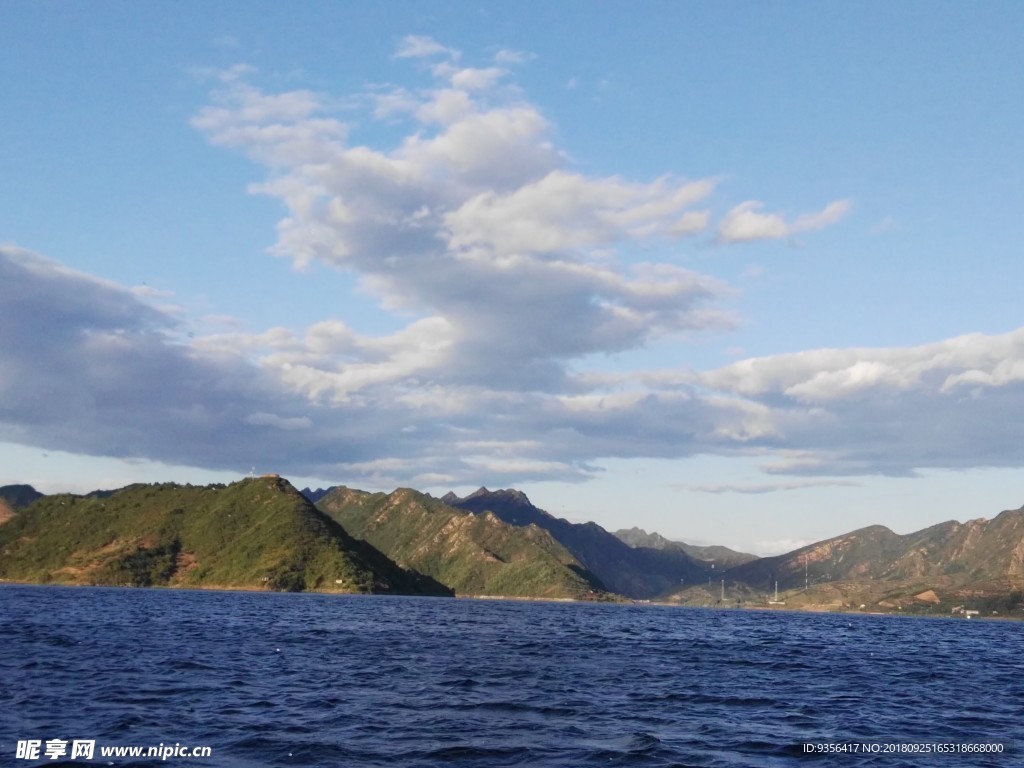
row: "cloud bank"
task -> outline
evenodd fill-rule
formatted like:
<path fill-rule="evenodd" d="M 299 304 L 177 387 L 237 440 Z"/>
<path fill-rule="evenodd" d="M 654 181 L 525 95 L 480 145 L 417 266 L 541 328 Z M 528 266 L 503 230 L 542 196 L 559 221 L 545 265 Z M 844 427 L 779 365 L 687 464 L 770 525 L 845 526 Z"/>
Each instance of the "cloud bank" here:
<path fill-rule="evenodd" d="M 179 332 L 177 311 L 150 302 L 159 298 L 67 269 L 40 255 L 10 245 L 0 250 L 0 439 L 53 449 L 239 470 L 255 466 L 369 486 L 513 484 L 537 480 L 585 480 L 605 457 L 683 457 L 701 454 L 762 456 L 769 473 L 812 476 L 913 473 L 921 467 L 1018 466 L 1024 458 L 1024 428 L 1012 417 L 1024 404 L 1024 329 L 1001 335 L 976 334 L 900 349 L 827 349 L 744 360 L 710 372 L 684 369 L 597 373 L 588 361 L 734 326 L 727 283 L 681 266 L 677 248 L 696 235 L 733 243 L 813 231 L 840 221 L 851 206 L 843 199 L 789 220 L 750 201 L 733 206 L 714 224 L 715 179 L 593 177 L 573 169 L 543 114 L 512 82 L 512 68 L 530 61 L 527 55 L 501 50 L 486 67 L 463 67 L 459 53 L 425 37 L 408 37 L 394 55 L 424 69 L 423 88 L 374 87 L 359 95 L 365 121 L 384 121 L 399 138 L 387 147 L 358 142 L 360 126 L 332 115 L 331 98 L 305 89 L 272 94 L 257 87 L 247 66 L 222 72 L 209 104 L 191 122 L 214 145 L 242 153 L 267 172 L 251 192 L 276 198 L 286 207 L 273 251 L 301 266 L 317 262 L 356 274 L 363 289 L 406 324 L 389 335 L 361 335 L 325 308 L 325 319 L 304 329 L 280 328 L 190 338 Z M 814 484 L 806 481 L 704 491 L 765 492 Z"/>
<path fill-rule="evenodd" d="M 604 457 L 682 457 L 699 454 L 764 456 L 766 472 L 790 475 L 911 475 L 919 468 L 1016 466 L 1024 459 L 1024 428 L 1013 416 L 1024 404 L 1024 328 L 1002 335 L 972 334 L 911 348 L 818 350 L 745 360 L 708 372 L 672 370 L 593 376 L 558 373 L 539 388 L 537 376 L 517 377 L 512 358 L 503 376 L 497 360 L 482 352 L 483 371 L 475 359 L 452 359 L 448 344 L 460 334 L 444 318 L 427 318 L 387 337 L 361 337 L 336 320 L 317 323 L 300 335 L 279 327 L 258 335 L 231 334 L 191 339 L 177 332 L 177 315 L 153 306 L 132 290 L 79 273 L 23 249 L 0 248 L 0 439 L 41 447 L 128 458 L 146 458 L 205 467 L 244 469 L 253 464 L 289 472 L 385 486 L 406 483 L 425 485 L 586 479 Z M 815 483 L 800 482 L 698 490 L 748 493 L 790 489 Z M 460 366 L 475 366 L 471 376 L 462 374 Z"/>
<path fill-rule="evenodd" d="M 718 225 L 719 242 L 734 243 L 768 239 L 781 239 L 803 232 L 817 230 L 837 223 L 847 215 L 853 206 L 849 200 L 837 200 L 827 205 L 819 212 L 799 215 L 793 222 L 789 223 L 780 215 L 760 212 L 763 205 L 760 201 L 746 201 L 732 208 Z"/>

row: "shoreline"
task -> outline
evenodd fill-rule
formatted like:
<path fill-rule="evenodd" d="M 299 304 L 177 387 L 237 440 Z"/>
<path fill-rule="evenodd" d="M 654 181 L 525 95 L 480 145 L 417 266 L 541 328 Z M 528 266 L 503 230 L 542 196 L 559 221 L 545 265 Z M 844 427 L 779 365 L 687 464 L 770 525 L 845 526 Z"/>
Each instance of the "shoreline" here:
<path fill-rule="evenodd" d="M 1016 622 L 1024 621 L 1024 615 L 998 614 L 967 616 L 935 612 L 875 611 L 844 609 L 822 604 L 797 607 L 787 607 L 747 605 L 686 605 L 670 601 L 621 599 L 603 601 L 572 598 L 485 595 L 423 595 L 400 593 L 368 593 L 325 590 L 308 590 L 292 592 L 263 589 L 256 587 L 217 585 L 201 586 L 139 586 L 62 583 L 46 583 L 5 579 L 0 579 L 0 589 L 6 586 L 70 589 L 99 589 L 144 590 L 281 595 L 316 595 L 346 597 L 396 597 L 474 601 L 489 601 L 613 606 L 622 607 L 682 609 L 712 611 L 744 611 L 751 612 L 820 615 L 825 614 L 833 615 L 938 619 L 962 621 L 993 621 Z"/>

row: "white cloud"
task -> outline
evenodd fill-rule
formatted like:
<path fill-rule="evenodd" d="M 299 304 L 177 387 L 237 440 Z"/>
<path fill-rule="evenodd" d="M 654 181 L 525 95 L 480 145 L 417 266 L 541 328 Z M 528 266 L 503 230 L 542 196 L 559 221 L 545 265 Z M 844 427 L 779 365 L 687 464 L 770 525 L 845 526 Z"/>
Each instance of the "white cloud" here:
<path fill-rule="evenodd" d="M 412 313 L 423 323 L 386 339 L 358 339 L 343 328 L 313 328 L 261 353 L 260 365 L 290 390 L 324 406 L 399 407 L 441 414 L 461 444 L 488 437 L 506 444 L 547 435 L 542 445 L 502 458 L 527 471 L 573 474 L 600 456 L 656 456 L 769 451 L 789 457 L 766 469 L 797 474 L 912 473 L 916 467 L 969 465 L 977 428 L 962 429 L 960 420 L 983 406 L 988 393 L 1005 394 L 1024 374 L 1004 353 L 979 354 L 992 340 L 952 340 L 910 349 L 828 349 L 744 361 L 709 372 L 666 371 L 622 376 L 617 383 L 572 368 L 589 356 L 634 349 L 671 334 L 727 327 L 736 320 L 714 304 L 730 294 L 728 286 L 657 256 L 642 264 L 620 258 L 619 250 L 649 243 L 666 250 L 673 238 L 706 229 L 712 213 L 698 208 L 716 187 L 716 179 L 639 181 L 585 175 L 570 167 L 544 115 L 508 83 L 505 69 L 457 66 L 439 43 L 417 38 L 404 52 L 447 56 L 431 68 L 432 88 L 393 90 L 391 106 L 376 113 L 409 121 L 407 134 L 389 149 L 349 145 L 342 127 L 308 94 L 267 96 L 243 80 L 233 80 L 240 93 L 217 96 L 229 114 L 197 123 L 217 143 L 230 143 L 269 167 L 273 178 L 256 189 L 279 199 L 288 207 L 275 250 L 301 264 L 317 259 L 358 273 L 362 286 L 390 310 Z M 766 211 L 758 200 L 736 204 L 717 225 L 720 242 L 783 238 L 836 224 L 852 210 L 849 200 L 835 200 L 818 211 L 789 217 Z M 471 469 L 460 455 L 421 470 L 457 475 Z M 268 133 L 259 115 L 299 117 Z M 1009 460 L 988 449 L 980 464 Z M 224 140 L 222 127 L 245 128 Z M 492 414 L 508 416 L 496 430 Z"/>
<path fill-rule="evenodd" d="M 374 103 L 376 114 L 403 115 L 413 123 L 409 133 L 389 150 L 347 145 L 344 126 L 324 114 L 324 100 L 306 92 L 271 96 L 242 81 L 234 91 L 216 93 L 217 108 L 203 110 L 193 123 L 216 143 L 237 147 L 273 171 L 270 180 L 251 189 L 283 200 L 290 215 L 279 223 L 276 251 L 303 265 L 317 259 L 359 273 L 362 288 L 377 296 L 385 308 L 419 314 L 445 326 L 443 355 L 464 364 L 432 373 L 433 378 L 505 388 L 547 388 L 565 386 L 567 362 L 582 355 L 635 348 L 660 335 L 730 324 L 728 315 L 707 305 L 726 293 L 718 281 L 669 265 L 622 265 L 608 252 L 619 244 L 650 238 L 669 240 L 707 225 L 708 212 L 690 210 L 713 190 L 713 180 L 685 182 L 665 178 L 646 183 L 587 177 L 564 169 L 565 156 L 552 145 L 549 124 L 537 108 L 498 83 L 504 70 L 445 67 L 435 70 L 438 87 L 415 92 L 398 88 L 384 107 L 379 93 Z M 442 359 L 437 352 L 410 363 L 367 366 L 355 361 L 339 371 L 303 360 L 268 359 L 291 384 L 316 397 L 347 397 L 360 388 L 404 375 L 427 375 Z"/>
<path fill-rule="evenodd" d="M 494 86 L 504 75 L 506 70 L 496 67 L 488 68 L 464 68 L 452 73 L 450 79 L 453 88 L 468 91 L 476 91 L 485 90 Z"/>
<path fill-rule="evenodd" d="M 803 214 L 796 219 L 791 228 L 793 232 L 817 230 L 836 223 L 845 217 L 853 207 L 849 200 L 840 200 L 828 203 L 822 211 L 810 214 Z"/>
<path fill-rule="evenodd" d="M 726 389 L 746 395 L 781 395 L 808 403 L 823 403 L 866 391 L 951 393 L 964 384 L 991 383 L 1001 385 L 1024 380 L 1024 328 L 1001 335 L 970 334 L 916 347 L 825 349 L 743 360 L 704 375 L 701 380 L 708 386 Z"/>
<path fill-rule="evenodd" d="M 369 97 L 374 105 L 373 117 L 378 121 L 392 116 L 413 113 L 420 107 L 420 101 L 412 94 L 404 88 L 394 88 L 380 93 L 370 93 Z"/>
<path fill-rule="evenodd" d="M 536 58 L 537 55 L 527 52 L 509 49 L 502 49 L 497 52 L 494 57 L 494 61 L 499 64 L 523 64 Z"/>
<path fill-rule="evenodd" d="M 762 557 L 769 557 L 792 552 L 816 542 L 811 539 L 788 539 L 761 540 L 745 547 L 742 546 L 734 547 Z"/>
<path fill-rule="evenodd" d="M 1024 438 L 1024 427 L 1004 416 L 1024 404 L 1024 328 L 998 335 L 971 334 L 913 347 L 897 348 L 825 349 L 741 361 L 697 377 L 703 386 L 769 407 L 778 438 L 764 444 L 793 452 L 765 469 L 783 474 L 844 475 L 869 474 L 914 475 L 919 469 L 1016 466 L 1024 457 L 1019 445 Z"/>
<path fill-rule="evenodd" d="M 1024 381 L 1024 358 L 1022 358 L 1020 346 L 1007 344 L 1003 350 L 997 350 L 996 355 L 1001 353 L 1013 356 L 1002 359 L 992 357 L 972 360 L 971 364 L 980 364 L 983 368 L 972 368 L 963 372 L 949 375 L 943 382 L 941 391 L 945 393 L 976 387 L 995 388 Z"/>
<path fill-rule="evenodd" d="M 403 367 L 425 348 L 420 323 L 390 337 L 367 339 L 353 335 L 349 342 L 363 367 L 377 363 L 392 372 L 391 387 L 382 393 L 371 392 L 364 403 L 321 407 L 283 375 L 285 367 L 261 359 L 261 354 L 325 355 L 345 343 L 345 329 L 328 323 L 315 325 L 303 338 L 281 328 L 253 337 L 242 334 L 201 338 L 184 344 L 177 331 L 177 319 L 146 303 L 127 288 L 74 271 L 21 248 L 0 247 L 0 419 L 0 440 L 97 456 L 152 460 L 216 469 L 244 469 L 254 463 L 288 472 L 333 476 L 341 465 L 391 455 L 420 456 L 442 441 L 433 415 L 392 398 L 396 387 L 406 386 Z M 410 423 L 420 424 L 414 437 L 401 430 Z M 274 430 L 274 440 L 266 440 L 268 427 Z"/>
<path fill-rule="evenodd" d="M 821 212 L 799 215 L 791 225 L 780 215 L 760 212 L 764 205 L 759 201 L 746 201 L 732 208 L 719 224 L 718 231 L 719 240 L 726 243 L 732 243 L 766 239 L 781 239 L 800 232 L 820 229 L 838 222 L 849 212 L 852 206 L 848 200 L 839 200 L 828 204 Z"/>
<path fill-rule="evenodd" d="M 526 476 L 557 476 L 567 480 L 575 474 L 582 479 L 583 473 L 569 463 L 537 460 L 523 457 L 511 458 L 488 456 L 467 456 L 464 460 L 468 468 L 475 471 L 481 477 L 528 475 Z"/>
<path fill-rule="evenodd" d="M 909 348 L 827 349 L 743 360 L 711 371 L 671 370 L 601 373 L 590 362 L 670 338 L 733 326 L 737 319 L 720 304 L 731 295 L 728 284 L 682 266 L 676 238 L 707 228 L 715 179 L 634 180 L 585 174 L 571 166 L 543 112 L 508 84 L 505 71 L 456 67 L 453 52 L 428 38 L 406 38 L 402 57 L 444 56 L 443 66 L 421 71 L 430 84 L 359 100 L 371 119 L 387 119 L 391 146 L 361 146 L 331 111 L 332 98 L 306 90 L 272 94 L 255 86 L 251 68 L 233 68 L 216 79 L 216 90 L 192 123 L 214 144 L 240 151 L 266 169 L 266 180 L 249 188 L 284 205 L 274 252 L 301 265 L 317 261 L 355 273 L 363 290 L 404 319 L 400 330 L 376 336 L 357 333 L 330 309 L 307 328 L 271 328 L 248 334 L 226 324 L 225 332 L 183 340 L 177 314 L 146 302 L 153 297 L 84 275 L 18 248 L 0 248 L 0 439 L 96 454 L 245 469 L 254 464 L 349 482 L 414 484 L 418 477 L 470 485 L 590 477 L 601 458 L 737 455 L 763 457 L 769 474 L 834 478 L 862 474 L 911 474 L 920 468 L 1018 465 L 1024 461 L 1024 424 L 1010 416 L 1024 410 L 1024 329 L 1001 335 L 974 334 Z M 850 210 L 845 200 L 788 220 L 750 200 L 732 208 L 718 227 L 725 242 L 785 236 L 834 224 Z M 805 488 L 811 481 L 783 479 L 745 492 Z"/>
<path fill-rule="evenodd" d="M 192 126 L 206 134 L 212 143 L 242 150 L 258 161 L 274 168 L 326 161 L 337 153 L 347 134 L 347 128 L 337 120 L 314 117 L 325 110 L 320 96 L 306 90 L 295 91 L 279 94 L 268 94 L 248 84 L 239 75 L 226 78 L 224 86 L 213 94 L 214 104 L 201 109 L 191 120 Z"/>
<path fill-rule="evenodd" d="M 441 55 L 458 58 L 459 54 L 456 50 L 444 46 L 429 36 L 407 35 L 402 40 L 394 54 L 395 58 L 420 58 Z"/>
<path fill-rule="evenodd" d="M 670 225 L 667 231 L 670 235 L 679 236 L 689 235 L 707 229 L 710 219 L 710 213 L 707 211 L 687 211 L 674 223 Z"/>
<path fill-rule="evenodd" d="M 750 495 L 757 495 L 806 489 L 806 488 L 840 486 L 838 487 L 860 486 L 859 482 L 844 480 L 815 480 L 797 480 L 788 482 L 724 484 L 708 485 L 686 486 L 685 490 L 701 493 L 718 494 L 732 493 Z"/>
<path fill-rule="evenodd" d="M 445 89 L 437 92 L 431 100 L 424 102 L 415 102 L 415 107 L 411 110 L 422 123 L 427 124 L 435 123 L 441 125 L 449 125 L 469 116 L 474 112 L 474 106 L 470 97 L 465 91 L 453 89 Z"/>
<path fill-rule="evenodd" d="M 504 195 L 489 191 L 478 194 L 444 217 L 450 234 L 449 245 L 454 249 L 483 247 L 496 256 L 529 253 L 546 253 L 578 250 L 611 243 L 618 239 L 656 235 L 678 235 L 698 231 L 706 222 L 706 216 L 685 211 L 689 206 L 707 196 L 714 189 L 711 181 L 672 183 L 663 180 L 648 184 L 628 183 L 618 179 L 591 179 L 561 170 L 554 170 L 538 180 L 525 184 Z"/>
<path fill-rule="evenodd" d="M 759 213 L 764 204 L 757 201 L 748 201 L 738 205 L 729 211 L 725 218 L 720 222 L 718 231 L 720 239 L 726 242 L 737 242 L 761 239 L 778 239 L 789 235 L 789 228 L 783 219 L 779 215 Z"/>
<path fill-rule="evenodd" d="M 1024 329 L 1001 335 L 974 334 L 910 348 L 820 350 L 741 361 L 713 371 L 566 375 L 560 366 L 575 355 L 582 336 L 551 327 L 543 294 L 525 315 L 541 314 L 515 348 L 506 338 L 499 354 L 484 346 L 521 318 L 510 311 L 531 298 L 529 279 L 496 313 L 483 315 L 478 336 L 459 313 L 412 321 L 399 332 L 377 337 L 359 335 L 339 320 L 317 322 L 300 334 L 280 327 L 258 334 L 229 333 L 182 342 L 173 317 L 145 303 L 130 290 L 68 269 L 29 252 L 9 247 L 0 250 L 0 439 L 75 452 L 242 470 L 255 463 L 288 472 L 383 487 L 435 479 L 434 484 L 518 483 L 535 479 L 581 480 L 593 475 L 603 457 L 678 457 L 706 454 L 763 457 L 762 471 L 787 478 L 765 483 L 691 488 L 708 493 L 763 493 L 851 482 L 844 477 L 870 474 L 911 475 L 925 467 L 1019 466 L 1024 460 L 1024 425 L 1010 416 L 1024 408 Z M 630 311 L 655 313 L 638 321 L 646 334 L 677 290 L 671 281 L 704 280 L 657 264 L 630 277 L 584 269 L 580 274 L 639 294 Z M 616 336 L 596 323 L 591 348 L 606 348 Z"/>

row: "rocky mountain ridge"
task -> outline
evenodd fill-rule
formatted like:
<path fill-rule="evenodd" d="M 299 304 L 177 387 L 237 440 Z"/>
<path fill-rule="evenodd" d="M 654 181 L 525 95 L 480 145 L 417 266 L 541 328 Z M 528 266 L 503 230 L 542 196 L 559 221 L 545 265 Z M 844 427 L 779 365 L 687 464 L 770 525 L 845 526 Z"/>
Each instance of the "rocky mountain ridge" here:
<path fill-rule="evenodd" d="M 389 494 L 363 492 L 340 486 L 321 496 L 316 505 L 355 536 L 364 539 L 400 564 L 426 574 L 451 587 L 457 594 L 574 599 L 609 599 L 605 585 L 546 531 L 535 525 L 520 526 L 510 525 L 491 513 L 477 514 L 458 509 L 428 495 L 404 487 Z"/>
<path fill-rule="evenodd" d="M 948 521 L 902 536 L 881 525 L 865 527 L 773 557 L 754 558 L 719 547 L 685 551 L 680 544 L 636 528 L 613 535 L 594 523 L 573 524 L 536 507 L 522 491 L 481 489 L 462 498 L 451 492 L 440 499 L 409 489 L 374 494 L 341 486 L 299 493 L 285 480 L 273 477 L 247 480 L 227 486 L 136 485 L 95 494 L 42 496 L 28 486 L 0 487 L 0 579 L 50 582 L 405 592 L 577 599 L 613 599 L 612 593 L 641 600 L 658 599 L 688 604 L 953 611 L 973 603 L 1024 612 L 1024 508 L 962 522 Z M 746 558 L 725 568 L 726 557 Z"/>
<path fill-rule="evenodd" d="M 683 585 L 702 582 L 711 570 L 710 564 L 696 559 L 680 550 L 663 550 L 631 547 L 595 523 L 573 523 L 553 515 L 533 505 L 522 491 L 507 489 L 492 491 L 481 488 L 463 498 L 450 494 L 445 496 L 449 505 L 478 514 L 491 512 L 505 522 L 517 526 L 534 525 L 547 531 L 613 592 L 635 599 L 653 599 Z"/>

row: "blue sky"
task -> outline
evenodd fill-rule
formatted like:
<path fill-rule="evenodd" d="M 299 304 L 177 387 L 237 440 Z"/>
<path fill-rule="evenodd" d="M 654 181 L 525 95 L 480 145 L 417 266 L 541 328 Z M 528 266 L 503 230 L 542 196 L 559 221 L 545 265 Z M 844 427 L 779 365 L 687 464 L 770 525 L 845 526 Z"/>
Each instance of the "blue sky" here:
<path fill-rule="evenodd" d="M 516 486 L 553 513 L 614 528 L 636 525 L 680 539 L 770 553 L 878 522 L 903 533 L 949 519 L 988 517 L 1024 502 L 1024 326 L 1019 298 L 1024 155 L 1021 121 L 1024 11 L 1019 3 L 536 3 L 507 8 L 491 3 L 33 3 L 5 4 L 0 19 L 0 483 L 31 482 L 44 491 L 85 490 L 144 480 L 212 481 L 277 470 L 299 484 L 345 484 L 377 491 L 406 484 L 436 493 Z"/>

